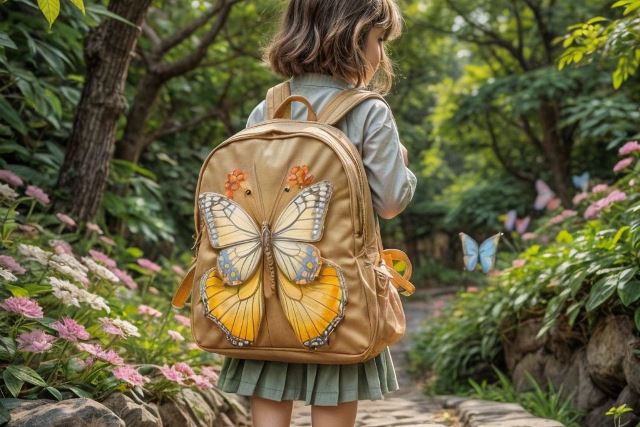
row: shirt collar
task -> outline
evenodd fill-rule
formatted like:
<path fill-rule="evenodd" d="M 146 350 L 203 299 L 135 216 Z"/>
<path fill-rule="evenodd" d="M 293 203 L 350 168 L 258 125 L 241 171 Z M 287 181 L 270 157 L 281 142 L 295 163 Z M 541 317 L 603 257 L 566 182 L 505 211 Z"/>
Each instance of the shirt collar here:
<path fill-rule="evenodd" d="M 339 79 L 327 74 L 313 73 L 305 73 L 291 78 L 291 86 L 321 86 L 332 87 L 342 89 L 352 88 L 355 86 L 341 79 Z"/>

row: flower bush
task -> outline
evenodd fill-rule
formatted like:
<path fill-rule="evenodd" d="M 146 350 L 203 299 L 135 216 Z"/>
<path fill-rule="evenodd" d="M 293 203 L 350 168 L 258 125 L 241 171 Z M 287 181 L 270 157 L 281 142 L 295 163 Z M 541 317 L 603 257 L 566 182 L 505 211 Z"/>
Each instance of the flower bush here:
<path fill-rule="evenodd" d="M 190 318 L 173 313 L 170 304 L 171 294 L 186 270 L 165 260 L 156 262 L 146 258 L 139 248 L 122 248 L 96 223 L 80 223 L 65 213 L 48 214 L 35 208 L 50 204 L 48 195 L 42 188 L 26 185 L 22 178 L 9 170 L 0 170 L 0 218 L 2 253 L 0 257 L 0 343 L 1 388 L 3 395 L 24 398 L 40 397 L 62 399 L 77 396 L 102 399 L 115 390 L 129 392 L 147 400 L 159 400 L 186 387 L 215 389 L 220 361 L 215 355 L 204 353 L 189 339 Z"/>
<path fill-rule="evenodd" d="M 501 250 L 497 265 L 505 267 L 486 277 L 487 285 L 475 292 L 459 292 L 449 305 L 438 307 L 439 317 L 432 319 L 418 335 L 410 354 L 410 370 L 416 373 L 430 371 L 433 375 L 427 388 L 439 392 L 450 392 L 480 372 L 489 372 L 492 364 L 501 365 L 502 349 L 501 337 L 519 321 L 532 317 L 543 317 L 543 325 L 537 337 L 548 332 L 563 315 L 570 325 L 588 324 L 603 313 L 625 314 L 634 319 L 637 333 L 640 329 L 640 146 L 637 141 L 630 141 L 619 150 L 619 156 L 625 156 L 624 168 L 619 163 L 614 167 L 620 178 L 613 184 L 597 183 L 589 190 L 574 196 L 572 207 L 560 207 L 537 220 L 535 229 L 519 237 L 512 233 L 516 253 Z"/>

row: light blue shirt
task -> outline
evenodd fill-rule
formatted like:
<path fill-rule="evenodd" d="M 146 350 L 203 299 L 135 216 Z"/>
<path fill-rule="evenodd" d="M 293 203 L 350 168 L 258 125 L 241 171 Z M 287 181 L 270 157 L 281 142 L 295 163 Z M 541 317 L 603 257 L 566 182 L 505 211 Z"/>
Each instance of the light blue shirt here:
<path fill-rule="evenodd" d="M 414 174 L 404 165 L 398 131 L 392 112 L 384 102 L 378 99 L 370 99 L 363 102 L 348 113 L 337 125 L 349 138 L 356 147 L 362 158 L 368 179 L 374 209 L 382 218 L 389 219 L 394 217 L 404 210 L 414 195 L 417 180 Z M 354 86 L 346 82 L 323 74 L 308 73 L 300 76 L 293 77 L 290 84 L 291 94 L 303 96 L 308 99 L 318 115 L 328 101 L 341 91 Z M 254 108 L 247 121 L 247 127 L 265 120 L 265 102 L 264 100 Z M 292 103 L 292 119 L 299 120 L 306 120 L 306 107 L 299 103 Z"/>

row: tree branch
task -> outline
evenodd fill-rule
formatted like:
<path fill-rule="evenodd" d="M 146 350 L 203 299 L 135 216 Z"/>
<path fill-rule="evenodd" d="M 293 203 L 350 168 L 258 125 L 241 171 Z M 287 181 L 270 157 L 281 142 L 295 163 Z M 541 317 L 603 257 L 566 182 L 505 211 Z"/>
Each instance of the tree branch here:
<path fill-rule="evenodd" d="M 216 5 L 210 8 L 204 13 L 196 19 L 190 22 L 184 27 L 176 31 L 168 37 L 160 41 L 157 46 L 156 53 L 162 55 L 174 47 L 177 46 L 203 26 L 208 23 L 210 19 L 220 13 L 226 2 L 224 0 L 220 0 Z"/>

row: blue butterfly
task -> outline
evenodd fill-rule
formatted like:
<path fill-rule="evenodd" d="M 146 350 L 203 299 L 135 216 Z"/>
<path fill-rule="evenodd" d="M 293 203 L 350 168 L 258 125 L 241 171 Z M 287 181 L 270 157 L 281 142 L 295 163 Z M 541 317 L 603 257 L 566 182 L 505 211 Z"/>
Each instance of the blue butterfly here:
<path fill-rule="evenodd" d="M 590 176 L 589 172 L 584 172 L 583 174 L 575 176 L 572 176 L 572 180 L 575 187 L 580 190 L 584 192 L 586 192 L 588 188 L 590 177 Z"/>
<path fill-rule="evenodd" d="M 479 261 L 484 273 L 488 273 L 495 265 L 498 241 L 503 234 L 502 231 L 488 238 L 480 245 L 472 238 L 461 231 L 459 235 L 461 239 L 464 256 L 464 264 L 466 269 L 470 271 L 474 271 Z"/>

